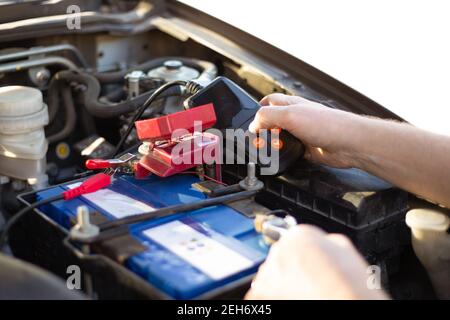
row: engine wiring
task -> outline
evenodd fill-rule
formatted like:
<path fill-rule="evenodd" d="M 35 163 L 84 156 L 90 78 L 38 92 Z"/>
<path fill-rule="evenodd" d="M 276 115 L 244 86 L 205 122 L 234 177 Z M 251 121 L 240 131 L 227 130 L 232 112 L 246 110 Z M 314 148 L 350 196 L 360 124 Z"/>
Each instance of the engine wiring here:
<path fill-rule="evenodd" d="M 186 86 L 187 82 L 180 80 L 169 82 L 161 86 L 153 92 L 140 108 L 136 112 L 132 118 L 128 123 L 126 132 L 122 135 L 120 140 L 116 146 L 113 152 L 113 158 L 117 155 L 128 137 L 132 131 L 134 126 L 134 122 L 135 122 L 141 118 L 147 108 L 155 101 L 158 96 L 168 89 L 175 86 Z"/>

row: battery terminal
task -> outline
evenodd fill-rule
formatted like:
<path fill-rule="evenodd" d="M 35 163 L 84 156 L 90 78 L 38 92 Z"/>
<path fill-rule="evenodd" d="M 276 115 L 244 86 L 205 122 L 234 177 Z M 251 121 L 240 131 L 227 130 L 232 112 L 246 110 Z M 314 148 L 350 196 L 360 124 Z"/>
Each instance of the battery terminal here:
<path fill-rule="evenodd" d="M 262 234 L 264 241 L 269 245 L 273 244 L 280 239 L 282 235 L 288 231 L 293 226 L 298 225 L 296 220 L 292 215 L 287 214 L 283 217 L 273 214 L 256 214 L 254 221 L 254 227 L 257 232 Z"/>

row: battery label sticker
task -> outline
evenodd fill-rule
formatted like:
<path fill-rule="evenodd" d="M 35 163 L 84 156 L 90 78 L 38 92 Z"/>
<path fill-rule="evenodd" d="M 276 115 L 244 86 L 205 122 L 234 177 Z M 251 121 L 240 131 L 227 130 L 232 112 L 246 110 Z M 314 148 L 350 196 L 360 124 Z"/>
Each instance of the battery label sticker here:
<path fill-rule="evenodd" d="M 142 202 L 122 194 L 109 189 L 102 189 L 92 193 L 81 196 L 86 199 L 98 207 L 104 210 L 116 218 L 120 218 L 132 215 L 134 215 L 155 210 L 156 209 Z M 70 189 L 75 188 L 81 184 L 81 182 L 72 184 L 66 186 Z"/>
<path fill-rule="evenodd" d="M 255 265 L 250 259 L 234 251 L 223 244 L 199 232 L 188 225 L 178 221 L 172 221 L 157 227 L 152 228 L 144 231 L 144 235 L 155 241 L 183 259 L 210 277 L 215 280 L 219 280 L 249 268 Z"/>

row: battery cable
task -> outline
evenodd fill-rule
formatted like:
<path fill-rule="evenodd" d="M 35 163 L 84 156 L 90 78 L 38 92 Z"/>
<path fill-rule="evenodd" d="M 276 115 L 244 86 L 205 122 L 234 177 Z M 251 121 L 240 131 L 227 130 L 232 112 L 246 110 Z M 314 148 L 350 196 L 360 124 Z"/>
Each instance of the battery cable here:
<path fill-rule="evenodd" d="M 76 242 L 87 244 L 99 243 L 122 235 L 129 232 L 129 226 L 136 223 L 154 220 L 155 219 L 169 216 L 175 214 L 188 211 L 192 211 L 214 206 L 220 205 L 253 197 L 259 192 L 255 190 L 247 190 L 212 198 L 207 198 L 197 202 L 174 205 L 143 213 L 118 219 L 104 222 L 98 225 L 101 231 L 99 235 L 91 238 L 83 239 L 77 239 Z"/>
<path fill-rule="evenodd" d="M 102 189 L 110 185 L 111 181 L 111 176 L 103 173 L 98 173 L 83 181 L 81 185 L 75 188 L 65 191 L 60 194 L 35 202 L 24 208 L 18 212 L 12 217 L 7 221 L 4 227 L 0 236 L 0 252 L 8 241 L 8 235 L 11 228 L 28 212 L 34 209 L 49 203 L 61 200 L 65 200 L 66 201 L 80 196 L 85 194 L 94 192 L 100 189 Z"/>

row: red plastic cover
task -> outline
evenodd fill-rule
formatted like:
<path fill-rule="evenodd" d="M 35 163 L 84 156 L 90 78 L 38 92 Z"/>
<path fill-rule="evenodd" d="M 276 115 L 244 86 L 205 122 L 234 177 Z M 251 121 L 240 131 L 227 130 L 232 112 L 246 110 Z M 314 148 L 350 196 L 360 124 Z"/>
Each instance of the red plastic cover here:
<path fill-rule="evenodd" d="M 213 104 L 212 103 L 167 115 L 162 117 L 138 121 L 135 122 L 138 137 L 140 140 L 151 141 L 167 140 L 171 138 L 174 131 L 178 129 L 184 129 L 179 132 L 173 137 L 177 137 L 188 133 L 192 133 L 197 129 L 194 122 L 198 122 L 201 124 L 200 131 L 203 131 L 213 126 L 216 122 L 216 117 Z"/>
<path fill-rule="evenodd" d="M 208 163 L 212 160 L 220 158 L 219 138 L 215 135 L 206 133 L 202 133 L 200 137 L 194 138 L 194 136 L 186 137 L 186 140 L 176 143 L 168 143 L 161 147 L 155 147 L 146 155 L 141 158 L 139 162 L 139 169 L 145 168 L 147 170 L 161 177 L 167 177 L 194 167 L 203 163 Z M 178 152 L 173 152 L 173 148 L 178 148 Z M 138 173 L 142 176 L 142 170 Z M 182 154 L 178 153 L 182 151 L 184 152 Z M 209 160 L 205 158 L 209 156 Z"/>

